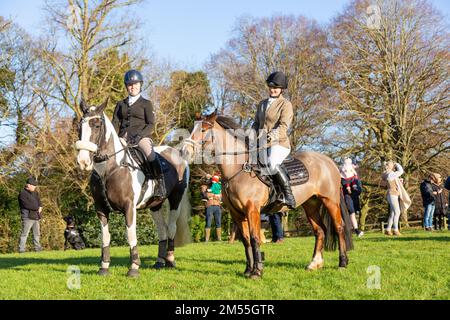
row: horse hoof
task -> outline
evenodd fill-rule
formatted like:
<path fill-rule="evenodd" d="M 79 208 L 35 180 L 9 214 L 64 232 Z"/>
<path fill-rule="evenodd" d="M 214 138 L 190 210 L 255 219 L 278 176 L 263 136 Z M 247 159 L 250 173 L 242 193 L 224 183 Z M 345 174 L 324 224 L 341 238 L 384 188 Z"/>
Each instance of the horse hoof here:
<path fill-rule="evenodd" d="M 262 277 L 262 270 L 256 270 L 258 271 L 253 271 L 250 276 L 250 279 L 254 280 L 259 279 L 263 278 Z"/>
<path fill-rule="evenodd" d="M 97 273 L 98 275 L 103 276 L 108 276 L 110 274 L 108 270 L 109 269 L 104 268 L 100 268 L 98 272 Z"/>
<path fill-rule="evenodd" d="M 135 278 L 139 277 L 139 270 L 137 269 L 129 269 L 129 270 L 127 274 L 128 277 Z"/>
<path fill-rule="evenodd" d="M 176 268 L 176 264 L 175 261 L 166 261 L 165 267 L 168 268 Z"/>
<path fill-rule="evenodd" d="M 246 269 L 243 274 L 244 274 L 244 277 L 249 278 L 251 276 L 252 272 L 252 270 L 248 268 L 246 268 Z"/>
<path fill-rule="evenodd" d="M 306 268 L 307 271 L 314 271 L 322 268 L 323 267 L 323 263 L 319 263 L 321 264 L 309 264 Z"/>
<path fill-rule="evenodd" d="M 346 268 L 348 264 L 348 258 L 344 257 L 345 258 L 340 258 L 339 265 L 340 268 Z"/>
<path fill-rule="evenodd" d="M 153 266 L 154 267 L 152 268 L 157 270 L 165 268 L 166 264 L 165 266 L 165 263 L 159 262 L 160 261 L 156 262 Z"/>

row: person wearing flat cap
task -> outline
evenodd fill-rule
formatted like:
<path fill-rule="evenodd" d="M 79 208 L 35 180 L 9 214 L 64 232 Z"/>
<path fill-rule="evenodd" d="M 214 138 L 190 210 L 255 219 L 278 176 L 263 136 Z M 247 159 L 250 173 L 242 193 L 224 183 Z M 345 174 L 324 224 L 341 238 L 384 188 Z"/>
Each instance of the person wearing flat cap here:
<path fill-rule="evenodd" d="M 33 242 L 36 253 L 42 250 L 40 243 L 40 226 L 39 221 L 41 218 L 42 206 L 40 198 L 36 189 L 38 182 L 31 176 L 26 182 L 24 189 L 19 194 L 18 198 L 22 222 L 22 231 L 20 237 L 19 250 L 20 254 L 26 251 L 26 242 L 31 228 L 33 232 Z"/>

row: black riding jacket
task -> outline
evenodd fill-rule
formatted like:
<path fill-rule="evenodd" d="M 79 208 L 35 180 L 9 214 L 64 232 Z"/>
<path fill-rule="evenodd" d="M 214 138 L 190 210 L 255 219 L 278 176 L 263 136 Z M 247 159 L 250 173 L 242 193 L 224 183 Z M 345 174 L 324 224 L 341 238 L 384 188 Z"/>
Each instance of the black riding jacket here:
<path fill-rule="evenodd" d="M 114 113 L 112 123 L 119 137 L 123 137 L 127 132 L 127 141 L 136 141 L 136 142 L 145 137 L 151 137 L 155 121 L 155 116 L 151 102 L 141 96 L 130 108 L 127 98 L 117 103 Z"/>

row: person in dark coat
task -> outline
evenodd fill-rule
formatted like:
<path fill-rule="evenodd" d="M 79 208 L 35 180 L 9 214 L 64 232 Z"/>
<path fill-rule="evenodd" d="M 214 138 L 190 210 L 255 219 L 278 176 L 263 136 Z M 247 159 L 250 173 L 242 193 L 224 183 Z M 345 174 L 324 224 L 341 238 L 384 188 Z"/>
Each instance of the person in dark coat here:
<path fill-rule="evenodd" d="M 448 176 L 444 184 L 444 188 L 450 191 L 450 176 Z M 448 215 L 447 218 L 448 226 L 448 230 L 450 230 L 450 211 L 448 206 L 447 208 Z M 448 202 L 446 203 L 450 204 L 450 192 L 448 192 L 449 193 Z"/>
<path fill-rule="evenodd" d="M 420 188 L 424 210 L 424 227 L 426 231 L 432 231 L 433 227 L 432 222 L 433 224 L 433 217 L 435 209 L 435 196 L 437 193 L 433 191 L 431 180 L 431 174 L 420 184 Z"/>
<path fill-rule="evenodd" d="M 114 113 L 112 123 L 120 138 L 124 139 L 128 144 L 137 145 L 147 157 L 146 166 L 149 175 L 148 179 L 156 179 L 156 183 L 154 195 L 165 199 L 166 195 L 164 177 L 159 159 L 156 155 L 151 137 L 155 122 L 155 114 L 151 102 L 141 96 L 143 81 L 143 76 L 138 70 L 130 70 L 125 75 L 124 80 L 129 96 L 123 100 L 117 103 Z"/>
<path fill-rule="evenodd" d="M 40 242 L 40 227 L 39 220 L 41 219 L 42 207 L 41 201 L 38 192 L 36 191 L 37 181 L 32 177 L 27 180 L 25 188 L 19 193 L 18 200 L 21 214 L 22 224 L 22 231 L 20 236 L 19 249 L 20 254 L 26 252 L 26 242 L 31 228 L 33 232 L 33 242 L 36 253 L 42 250 Z"/>
<path fill-rule="evenodd" d="M 354 232 L 358 237 L 362 237 L 365 233 L 358 228 L 358 223 L 356 217 L 357 212 L 360 215 L 361 212 L 360 199 L 359 199 L 362 189 L 361 181 L 359 179 L 355 179 L 353 185 L 352 183 L 352 188 L 347 188 L 348 181 L 344 178 L 341 177 L 341 183 L 345 201 L 352 223 Z"/>
<path fill-rule="evenodd" d="M 442 178 L 440 174 L 434 173 L 430 174 L 431 183 L 434 195 L 435 201 L 434 224 L 435 230 L 442 230 L 444 226 L 444 218 L 446 214 L 448 209 L 448 205 L 447 198 L 445 194 L 444 190 L 441 186 L 442 182 Z"/>

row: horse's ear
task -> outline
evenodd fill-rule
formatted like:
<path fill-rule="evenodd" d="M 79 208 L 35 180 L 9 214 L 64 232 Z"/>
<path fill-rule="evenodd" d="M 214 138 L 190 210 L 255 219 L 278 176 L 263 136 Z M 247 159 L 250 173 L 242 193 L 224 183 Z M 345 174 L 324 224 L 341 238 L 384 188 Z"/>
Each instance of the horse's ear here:
<path fill-rule="evenodd" d="M 87 105 L 85 100 L 83 96 L 81 98 L 80 107 L 83 113 L 84 114 L 88 113 L 89 109 L 89 106 Z"/>
<path fill-rule="evenodd" d="M 200 112 L 196 112 L 195 115 L 195 121 L 199 121 L 202 120 L 202 116 Z"/>
<path fill-rule="evenodd" d="M 216 111 L 212 113 L 212 114 L 205 117 L 207 121 L 214 122 L 216 120 L 217 116 L 217 112 Z"/>
<path fill-rule="evenodd" d="M 99 108 L 98 107 L 96 111 L 99 113 L 103 113 L 103 112 L 106 108 L 108 104 L 109 101 L 109 97 L 108 96 L 106 100 Z"/>

